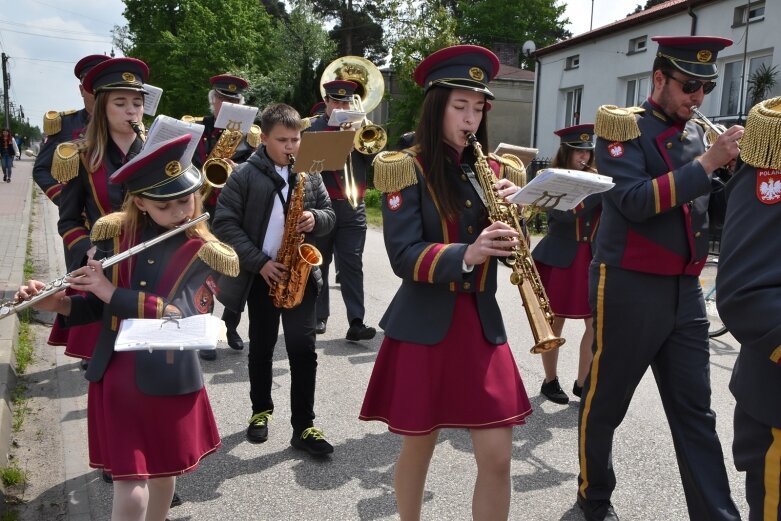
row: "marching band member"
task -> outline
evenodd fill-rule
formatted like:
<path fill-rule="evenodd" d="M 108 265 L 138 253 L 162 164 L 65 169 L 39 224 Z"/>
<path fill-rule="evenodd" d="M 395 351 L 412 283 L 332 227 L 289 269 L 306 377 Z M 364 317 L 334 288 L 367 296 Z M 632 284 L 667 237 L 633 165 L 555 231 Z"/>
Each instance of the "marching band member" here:
<path fill-rule="evenodd" d="M 82 139 L 93 110 L 94 102 L 94 95 L 86 90 L 82 83 L 85 75 L 96 65 L 110 58 L 104 55 L 89 55 L 78 61 L 74 68 L 74 74 L 79 81 L 79 90 L 83 100 L 84 107 L 78 111 L 70 110 L 61 112 L 50 111 L 45 114 L 43 124 L 45 140 L 36 158 L 33 168 L 33 179 L 48 198 L 59 207 L 59 196 L 64 185 L 56 180 L 51 172 L 53 155 L 56 148 L 62 142 Z"/>
<path fill-rule="evenodd" d="M 82 80 L 83 91 L 95 97 L 93 113 L 83 139 L 60 143 L 53 152 L 52 173 L 59 182 L 65 183 L 60 196 L 58 230 L 64 242 L 66 265 L 69 272 L 84 265 L 92 247 L 89 236 L 89 229 L 102 216 L 120 209 L 125 195 L 123 187 L 109 183 L 110 175 L 140 151 L 143 143 L 129 122 L 140 122 L 143 114 L 144 92 L 143 86 L 149 72 L 145 62 L 132 58 L 114 58 L 95 64 Z M 53 345 L 66 345 L 65 355 L 83 359 L 90 359 L 99 330 L 97 325 L 92 324 L 67 332 L 62 332 L 58 324 L 54 325 L 48 342 Z"/>
<path fill-rule="evenodd" d="M 500 221 L 489 225 L 487 213 L 466 172 L 475 162 L 474 150 L 466 145 L 466 133 L 475 133 L 484 148 L 487 144 L 486 105 L 494 96 L 486 85 L 498 73 L 499 61 L 491 51 L 474 45 L 461 45 L 440 50 L 422 61 L 415 71 L 415 80 L 426 92 L 413 149 L 381 153 L 374 162 L 376 186 L 384 193 L 382 206 L 386 248 L 392 267 L 403 282 L 380 323 L 386 333 L 363 402 L 360 419 L 385 421 L 390 431 L 403 436 L 402 448 L 396 464 L 395 491 L 401 521 L 420 519 L 426 474 L 441 428 L 470 428 L 478 472 L 471 509 L 475 520 L 507 519 L 509 514 L 512 426 L 523 424 L 532 410 L 507 340 L 496 297 L 497 257 L 507 257 L 518 242 L 518 231 Z M 518 188 L 505 178 L 498 181 L 500 198 L 514 193 Z"/>
<path fill-rule="evenodd" d="M 330 297 L 328 287 L 328 277 L 333 256 L 337 257 L 340 288 L 345 305 L 349 324 L 346 338 L 351 341 L 370 340 L 376 335 L 376 329 L 364 324 L 363 255 L 367 230 L 365 205 L 363 199 L 367 184 L 366 176 L 372 157 L 353 150 L 350 155 L 354 177 L 358 191 L 358 206 L 353 208 L 346 195 L 346 180 L 344 170 L 321 172 L 323 181 L 328 191 L 336 217 L 336 224 L 327 237 L 318 237 L 314 242 L 324 257 L 321 267 L 325 287 L 317 299 L 317 334 L 325 333 L 330 312 Z M 327 125 L 334 109 L 347 110 L 359 84 L 346 80 L 333 80 L 323 84 L 326 93 L 324 113 L 310 118 L 311 124 L 306 131 L 337 131 L 341 128 Z"/>
<path fill-rule="evenodd" d="M 66 281 L 85 294 L 69 297 L 60 292 L 41 300 L 35 307 L 59 313 L 58 320 L 77 325 L 97 321 L 101 324 L 100 336 L 85 378 L 89 379 L 88 424 L 90 466 L 107 470 L 114 476 L 112 519 L 126 521 L 164 521 L 172 501 L 176 476 L 196 469 L 201 459 L 219 448 L 220 440 L 198 362 L 194 351 L 147 351 L 113 352 L 119 321 L 126 318 L 159 318 L 172 313 L 183 317 L 211 312 L 217 271 L 235 276 L 239 263 L 231 249 L 216 242 L 204 222 L 113 265 L 105 275 L 100 263 L 92 258 Z M 109 256 L 149 240 L 200 215 L 201 175 L 183 155 L 191 136 L 187 135 L 168 141 L 157 150 L 128 163 L 111 175 L 111 184 L 125 184 L 129 195 L 121 211 L 98 220 L 92 230 L 98 257 Z M 20 290 L 17 297 L 26 298 L 44 287 L 42 282 L 32 281 Z"/>
<path fill-rule="evenodd" d="M 741 345 L 733 370 L 730 389 L 735 398 L 733 455 L 736 468 L 746 474 L 745 488 L 750 521 L 776 521 L 781 519 L 781 385 L 781 328 L 777 319 L 781 304 L 781 268 L 778 263 L 779 250 L 777 242 L 768 239 L 776 236 L 781 210 L 781 145 L 778 137 L 781 133 L 781 97 L 762 101 L 749 112 L 745 133 L 740 143 L 742 165 L 730 181 L 726 217 L 721 238 L 721 251 L 717 278 L 718 308 L 720 317 Z"/>
<path fill-rule="evenodd" d="M 219 140 L 224 130 L 214 126 L 217 117 L 224 102 L 245 105 L 244 92 L 249 86 L 248 82 L 242 78 L 235 76 L 224 74 L 211 77 L 209 81 L 212 87 L 208 94 L 209 103 L 211 114 L 202 118 L 202 123 L 205 127 L 203 136 L 196 153 L 194 164 L 201 168 Z M 254 125 L 246 134 L 230 159 L 234 166 L 247 160 L 254 152 L 260 144 L 260 128 Z M 241 311 L 234 312 L 225 308 L 222 318 L 226 326 L 227 343 L 233 350 L 241 350 L 245 347 L 243 341 L 237 330 L 241 317 Z M 220 188 L 214 188 L 204 203 L 205 210 L 214 215 Z M 199 353 L 203 360 L 216 360 L 217 350 L 211 351 L 204 350 Z"/>
<path fill-rule="evenodd" d="M 213 228 L 218 237 L 235 248 L 241 263 L 241 274 L 235 279 L 221 278 L 218 297 L 226 308 L 237 312 L 247 306 L 249 318 L 249 376 L 252 413 L 246 433 L 249 442 L 262 443 L 268 440 L 268 424 L 274 411 L 274 403 L 271 395 L 273 357 L 281 319 L 291 376 L 291 422 L 293 429 L 291 446 L 318 458 L 333 453 L 333 446 L 326 440 L 322 430 L 314 426 L 314 404 L 317 368 L 317 354 L 315 350 L 315 302 L 322 283 L 318 267 L 314 265 L 305 284 L 302 303 L 290 309 L 276 307 L 269 290 L 289 266 L 277 261 L 277 254 L 286 241 L 285 228 L 291 197 L 303 177 L 291 171 L 291 158 L 298 153 L 302 122 L 296 110 L 286 104 L 275 104 L 266 108 L 261 115 L 262 144 L 255 153 L 230 176 L 219 197 Z M 334 225 L 334 214 L 320 175 L 311 175 L 306 178 L 296 232 L 315 236 L 327 234 Z"/>
<path fill-rule="evenodd" d="M 546 235 L 531 252 L 555 317 L 551 330 L 556 337 L 561 336 L 565 318 L 584 319 L 585 330 L 580 343 L 577 381 L 573 384 L 573 393 L 580 398 L 582 388 L 592 357 L 593 330 L 588 295 L 588 269 L 593 256 L 593 247 L 601 210 L 601 194 L 594 194 L 587 198 L 575 208 L 569 211 L 547 210 L 548 230 Z M 579 171 L 593 171 L 593 124 L 584 124 L 558 130 L 554 133 L 560 137 L 561 144 L 551 166 Z M 541 389 L 542 394 L 554 403 L 565 404 L 569 402 L 569 398 L 560 385 L 557 375 L 558 348 L 541 353 L 545 376 Z"/>
<path fill-rule="evenodd" d="M 612 458 L 613 434 L 624 418 L 633 393 L 649 366 L 653 372 L 672 434 L 690 519 L 737 520 L 740 516 L 732 500 L 710 400 L 708 327 L 702 291 L 698 279 L 708 253 L 707 208 L 712 173 L 737 155 L 742 128 L 734 125 L 705 152 L 702 127 L 692 120 L 691 106 L 701 106 L 704 96 L 715 87 L 717 53 L 733 42 L 722 37 L 653 37 L 659 45 L 652 69 L 653 91 L 641 108 L 628 110 L 603 105 L 595 121 L 597 170 L 613 179 L 616 186 L 604 194 L 595 255 L 590 268 L 589 297 L 595 324 L 594 357 L 580 403 L 579 432 L 580 475 L 577 502 L 587 520 L 618 520 L 610 500 L 616 482 Z"/>

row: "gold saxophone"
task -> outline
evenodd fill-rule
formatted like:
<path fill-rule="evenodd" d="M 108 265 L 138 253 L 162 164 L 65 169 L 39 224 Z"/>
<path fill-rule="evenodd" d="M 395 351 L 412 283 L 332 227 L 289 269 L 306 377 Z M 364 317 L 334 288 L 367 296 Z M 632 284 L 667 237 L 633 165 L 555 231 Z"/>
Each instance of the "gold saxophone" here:
<path fill-rule="evenodd" d="M 300 171 L 298 183 L 295 189 L 291 194 L 283 234 L 283 240 L 277 255 L 276 261 L 285 265 L 286 269 L 278 281 L 272 283 L 269 293 L 273 300 L 274 305 L 278 308 L 291 309 L 297 306 L 302 302 L 312 266 L 319 266 L 322 262 L 322 255 L 316 247 L 304 242 L 305 234 L 296 232 L 296 227 L 303 211 L 304 191 L 307 175 Z M 294 156 L 290 155 L 289 169 L 291 173 L 295 162 Z"/>
<path fill-rule="evenodd" d="M 214 189 L 219 189 L 224 186 L 233 169 L 231 164 L 228 160 L 234 155 L 236 150 L 243 138 L 243 134 L 240 129 L 240 124 L 230 121 L 221 134 L 220 137 L 202 166 L 202 170 L 205 180 L 202 196 L 205 201 Z"/>
<path fill-rule="evenodd" d="M 542 353 L 559 347 L 565 343 L 565 339 L 556 336 L 552 331 L 553 315 L 547 295 L 531 256 L 520 221 L 518 210 L 514 204 L 507 203 L 499 197 L 494 187 L 496 179 L 479 142 L 474 134 L 467 134 L 467 142 L 473 147 L 476 158 L 475 166 L 478 180 L 484 193 L 489 218 L 491 222 L 501 221 L 513 228 L 519 235 L 519 244 L 505 260 L 512 270 L 510 282 L 518 287 L 535 342 L 530 353 Z"/>

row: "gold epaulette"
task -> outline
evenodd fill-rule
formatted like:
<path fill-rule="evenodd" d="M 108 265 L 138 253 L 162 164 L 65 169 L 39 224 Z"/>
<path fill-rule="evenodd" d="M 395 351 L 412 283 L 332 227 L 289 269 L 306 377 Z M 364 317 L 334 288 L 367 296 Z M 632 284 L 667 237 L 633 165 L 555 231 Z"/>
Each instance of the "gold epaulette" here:
<path fill-rule="evenodd" d="M 60 112 L 56 111 L 49 111 L 45 113 L 43 123 L 43 132 L 47 137 L 58 133 L 62 130 L 62 117 L 77 112 L 76 110 L 69 110 Z"/>
<path fill-rule="evenodd" d="M 380 191 L 386 193 L 399 191 L 407 187 L 418 183 L 414 157 L 416 154 L 415 149 L 407 149 L 404 151 L 385 151 L 378 154 L 373 161 L 374 175 L 374 185 Z"/>
<path fill-rule="evenodd" d="M 78 176 L 79 169 L 80 153 L 83 146 L 83 142 L 70 141 L 61 143 L 56 147 L 52 160 L 51 172 L 53 177 L 60 183 L 65 183 Z"/>
<path fill-rule="evenodd" d="M 181 117 L 181 121 L 183 121 L 187 123 L 201 123 L 205 117 L 201 116 L 197 116 L 185 115 Z"/>
<path fill-rule="evenodd" d="M 639 137 L 641 134 L 635 115 L 645 110 L 639 107 L 620 108 L 614 105 L 604 105 L 599 107 L 596 117 L 594 130 L 596 135 L 601 138 L 611 141 L 627 141 Z"/>
<path fill-rule="evenodd" d="M 500 165 L 500 171 L 501 177 L 506 178 L 513 182 L 516 186 L 521 187 L 525 186 L 527 179 L 525 166 L 520 158 L 512 154 L 506 153 L 500 156 L 489 152 L 489 158 L 497 161 Z"/>
<path fill-rule="evenodd" d="M 247 134 L 246 139 L 248 144 L 253 148 L 258 148 L 261 142 L 261 131 L 260 126 L 252 124 Z"/>
<path fill-rule="evenodd" d="M 751 108 L 748 116 L 744 134 L 740 140 L 740 157 L 746 163 L 756 168 L 781 169 L 781 97 L 775 97 L 763 101 Z"/>
<path fill-rule="evenodd" d="M 90 239 L 92 243 L 114 238 L 120 235 L 125 217 L 124 212 L 115 212 L 106 215 L 98 219 L 93 225 L 90 231 Z"/>
<path fill-rule="evenodd" d="M 231 247 L 221 242 L 215 240 L 206 242 L 198 251 L 199 258 L 211 268 L 220 273 L 231 277 L 235 277 L 239 275 L 240 269 L 238 256 Z"/>
<path fill-rule="evenodd" d="M 302 131 L 307 129 L 311 127 L 313 122 L 313 120 L 318 116 L 315 116 L 311 117 L 306 117 L 301 119 L 301 129 Z"/>

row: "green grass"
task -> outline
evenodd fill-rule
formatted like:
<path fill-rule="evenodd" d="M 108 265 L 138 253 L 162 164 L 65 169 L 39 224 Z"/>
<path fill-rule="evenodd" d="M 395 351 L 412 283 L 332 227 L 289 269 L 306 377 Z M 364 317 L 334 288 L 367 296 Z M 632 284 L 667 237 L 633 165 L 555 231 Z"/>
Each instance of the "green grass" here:
<path fill-rule="evenodd" d="M 13 391 L 12 396 L 12 407 L 13 411 L 12 428 L 14 432 L 20 431 L 23 425 L 26 416 L 31 410 L 27 404 L 28 400 L 26 393 L 28 389 L 26 384 L 23 381 L 19 381 Z"/>
<path fill-rule="evenodd" d="M 366 209 L 367 224 L 371 227 L 382 228 L 381 199 L 382 193 L 375 189 L 371 188 L 366 191 L 364 198 Z"/>
<path fill-rule="evenodd" d="M 28 312 L 20 314 L 19 335 L 15 353 L 16 363 L 16 370 L 17 374 L 24 374 L 34 358 L 34 341 L 33 334 L 30 327 L 30 320 Z"/>
<path fill-rule="evenodd" d="M 26 482 L 26 473 L 14 464 L 9 466 L 0 468 L 0 478 L 5 486 L 16 486 Z"/>

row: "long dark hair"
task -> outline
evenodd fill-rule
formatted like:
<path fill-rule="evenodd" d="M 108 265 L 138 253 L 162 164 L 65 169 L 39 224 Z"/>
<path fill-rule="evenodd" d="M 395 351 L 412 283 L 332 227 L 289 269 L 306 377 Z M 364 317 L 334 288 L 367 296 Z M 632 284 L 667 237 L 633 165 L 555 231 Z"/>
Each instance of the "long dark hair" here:
<path fill-rule="evenodd" d="M 426 167 L 426 179 L 432 191 L 436 196 L 441 206 L 441 210 L 449 220 L 455 220 L 459 211 L 459 203 L 455 186 L 455 180 L 452 175 L 448 175 L 448 165 L 442 130 L 445 111 L 452 89 L 441 87 L 434 87 L 426 94 L 421 110 L 420 120 L 415 135 L 415 143 L 419 148 Z M 486 155 L 488 150 L 487 143 L 487 114 L 485 111 L 475 136 L 481 144 Z M 475 157 L 472 147 L 468 147 L 464 149 L 462 161 L 469 164 L 474 164 Z"/>
<path fill-rule="evenodd" d="M 557 168 L 568 169 L 569 167 L 571 157 L 576 149 L 573 148 L 564 144 L 561 144 L 557 153 L 551 164 L 551 168 Z M 594 168 L 594 161 L 595 159 L 593 150 L 590 150 L 590 154 L 587 163 L 587 168 Z"/>

